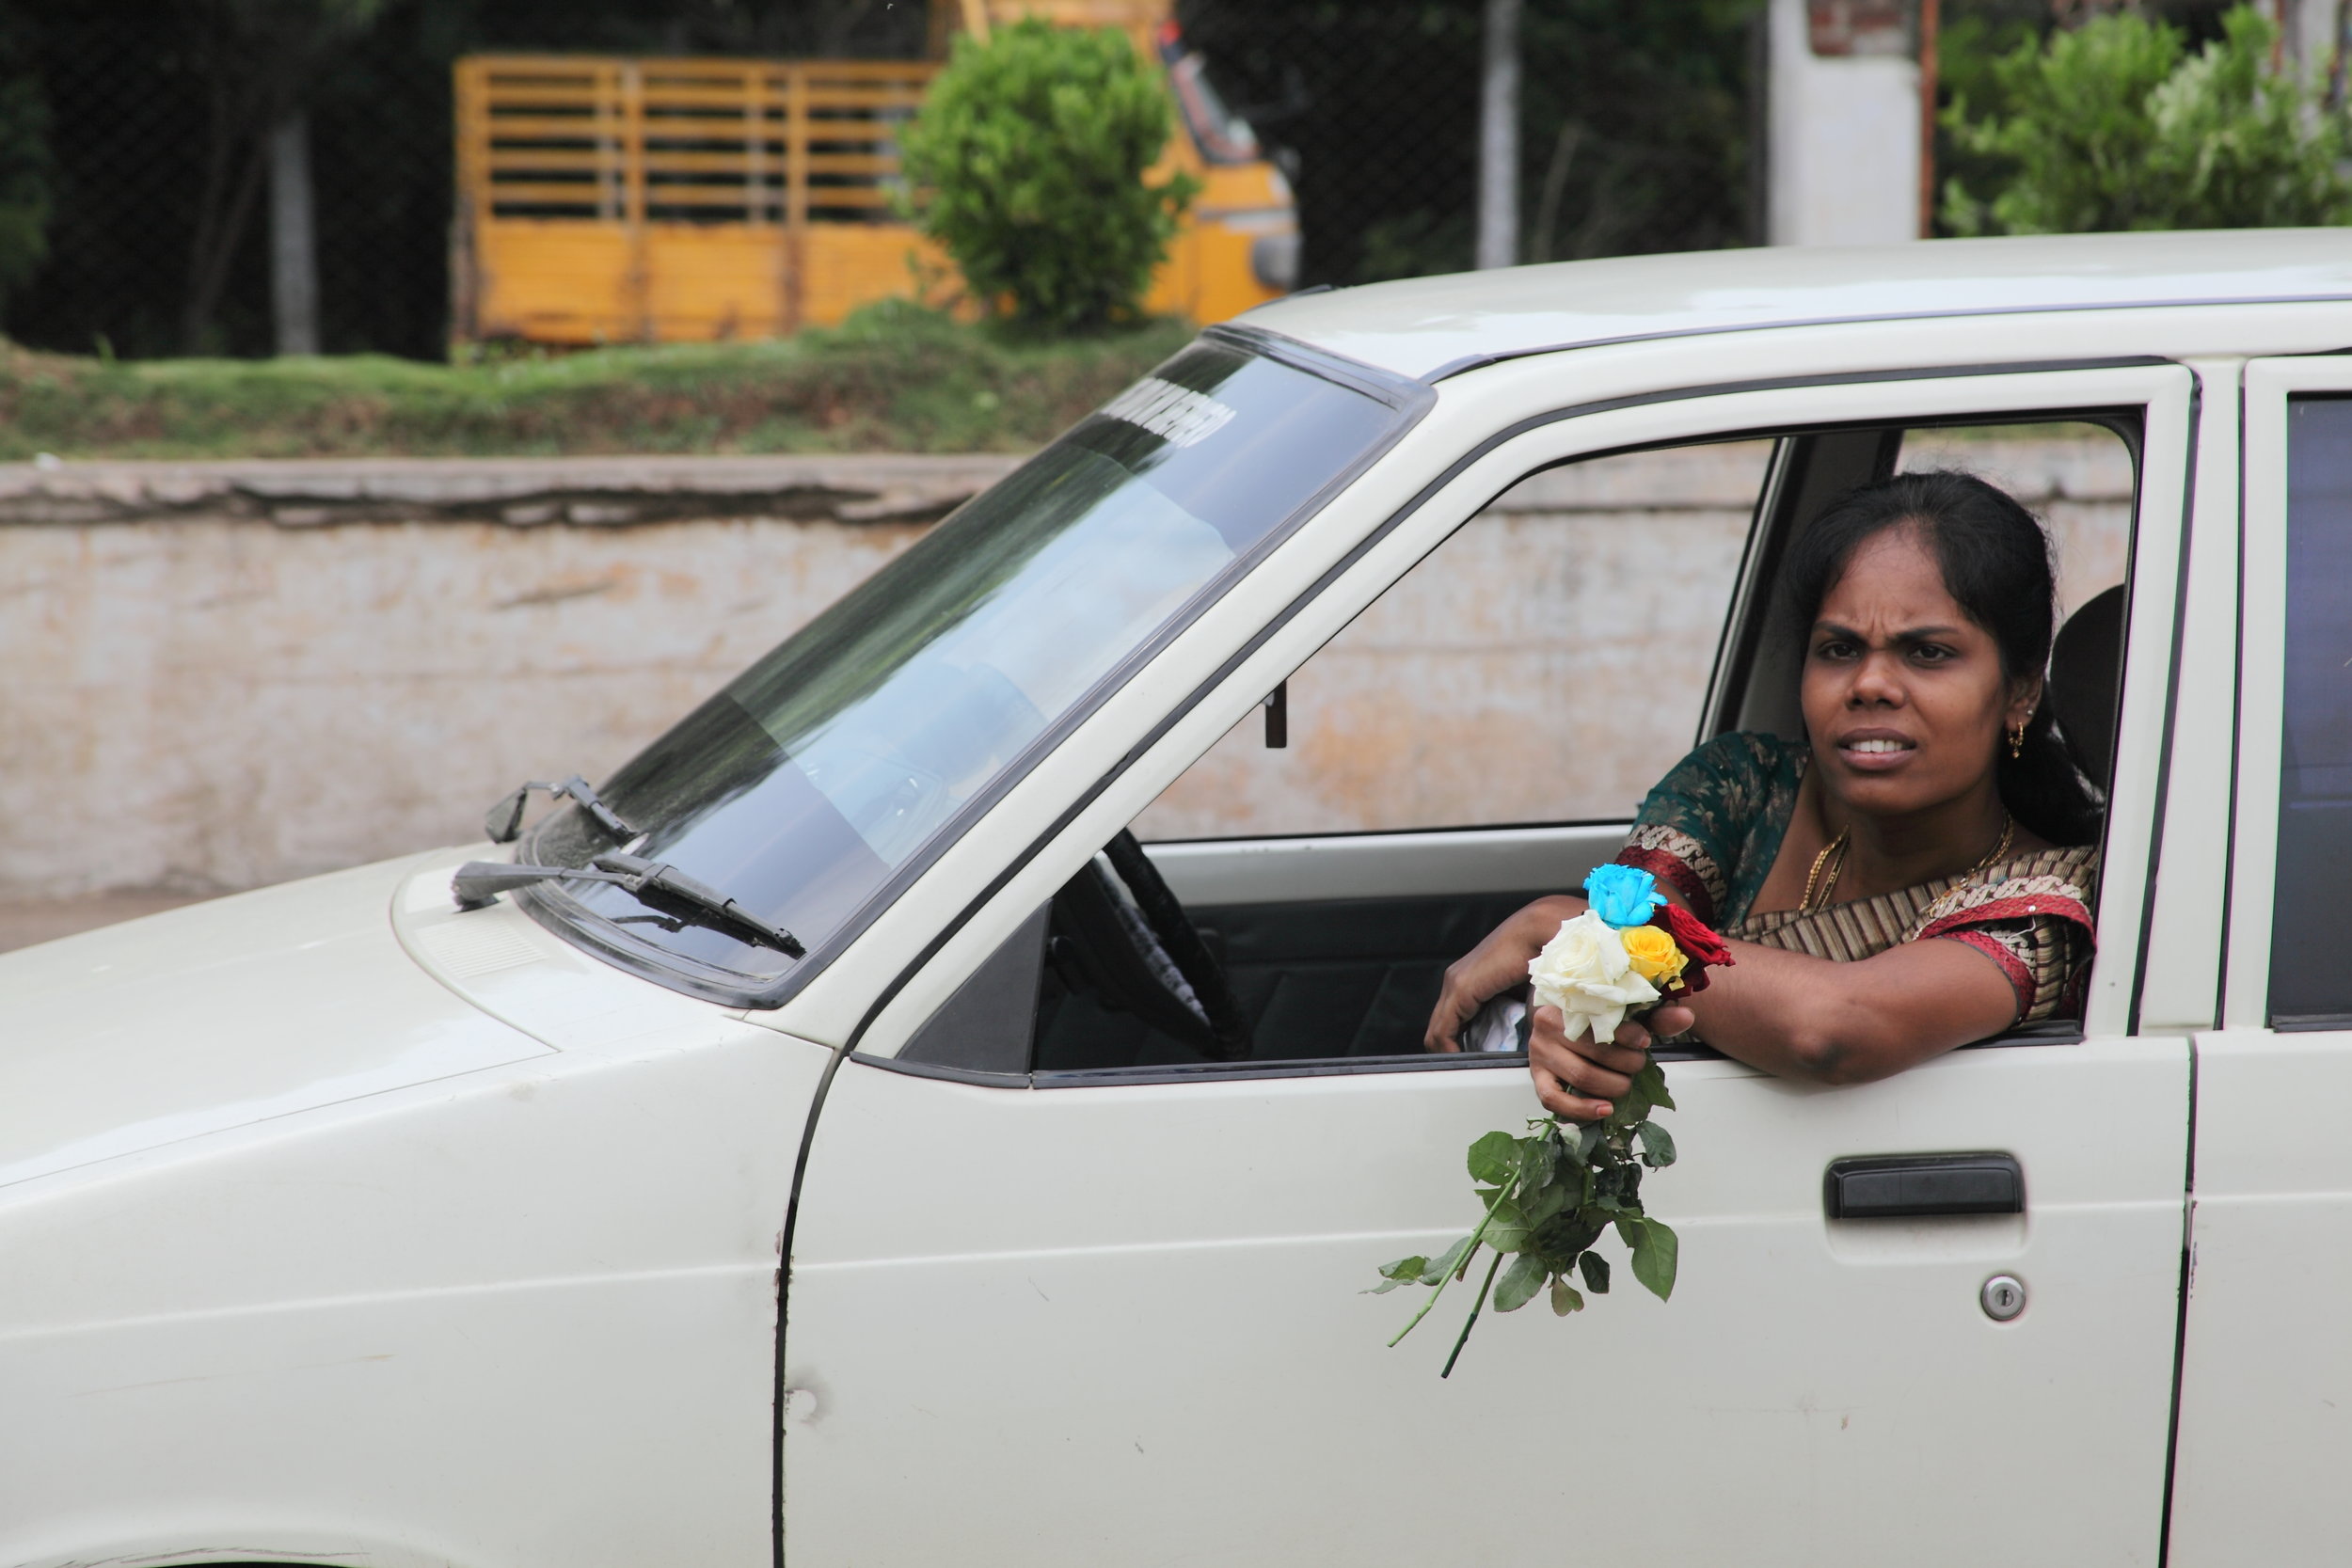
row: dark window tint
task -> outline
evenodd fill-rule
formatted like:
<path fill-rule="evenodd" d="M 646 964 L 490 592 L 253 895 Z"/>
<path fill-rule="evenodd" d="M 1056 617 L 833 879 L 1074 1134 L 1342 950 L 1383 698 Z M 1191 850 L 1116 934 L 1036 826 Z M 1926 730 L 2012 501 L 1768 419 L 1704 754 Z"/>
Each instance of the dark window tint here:
<path fill-rule="evenodd" d="M 2270 1001 L 2274 1021 L 2352 1016 L 2352 967 L 2344 963 L 2338 929 L 2352 879 L 2352 398 L 2304 398 L 2289 404 L 2288 575 L 2281 785 Z"/>

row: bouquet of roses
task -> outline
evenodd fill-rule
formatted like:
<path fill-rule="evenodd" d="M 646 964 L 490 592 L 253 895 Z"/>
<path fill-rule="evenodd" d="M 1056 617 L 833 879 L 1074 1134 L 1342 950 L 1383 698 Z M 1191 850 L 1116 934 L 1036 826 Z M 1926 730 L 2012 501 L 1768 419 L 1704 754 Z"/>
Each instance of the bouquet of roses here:
<path fill-rule="evenodd" d="M 1649 1114 L 1675 1107 L 1658 1063 L 1644 1066 L 1606 1120 L 1576 1127 L 1549 1117 L 1529 1121 L 1525 1137 L 1491 1131 L 1469 1146 L 1468 1166 L 1485 1211 L 1477 1226 L 1438 1258 L 1408 1257 L 1384 1265 L 1375 1294 L 1413 1283 L 1435 1289 L 1390 1345 L 1397 1344 L 1426 1315 L 1448 1282 L 1463 1279 L 1482 1245 L 1495 1253 L 1475 1302 L 1440 1375 L 1448 1377 L 1491 1292 L 1496 1311 L 1512 1312 L 1547 1289 L 1556 1315 L 1581 1310 L 1585 1302 L 1574 1280 L 1597 1294 L 1610 1290 L 1611 1263 L 1591 1247 L 1611 1227 L 1629 1249 L 1635 1279 L 1662 1299 L 1669 1297 L 1677 1269 L 1678 1240 L 1669 1226 L 1645 1214 L 1639 1194 L 1643 1171 L 1674 1163 L 1674 1139 Z M 1529 968 L 1534 1006 L 1560 1008 L 1566 1036 L 1609 1040 L 1627 1016 L 1705 989 L 1707 969 L 1732 963 L 1721 939 L 1703 923 L 1657 894 L 1651 873 L 1612 863 L 1596 868 L 1585 879 L 1589 910 L 1564 924 Z"/>

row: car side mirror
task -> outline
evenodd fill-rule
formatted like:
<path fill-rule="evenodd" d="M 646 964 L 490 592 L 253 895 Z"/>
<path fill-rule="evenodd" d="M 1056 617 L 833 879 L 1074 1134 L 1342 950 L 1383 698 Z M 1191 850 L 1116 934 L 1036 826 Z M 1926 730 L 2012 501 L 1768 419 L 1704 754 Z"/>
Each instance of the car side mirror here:
<path fill-rule="evenodd" d="M 1264 721 L 1264 746 L 1268 749 L 1285 749 L 1287 745 L 1287 681 L 1276 687 L 1263 702 Z"/>

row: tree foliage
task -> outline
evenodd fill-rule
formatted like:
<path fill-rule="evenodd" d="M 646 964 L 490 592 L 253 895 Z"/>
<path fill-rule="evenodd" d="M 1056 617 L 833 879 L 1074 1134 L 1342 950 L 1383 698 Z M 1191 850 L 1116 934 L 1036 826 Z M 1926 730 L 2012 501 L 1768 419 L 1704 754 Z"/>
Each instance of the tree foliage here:
<path fill-rule="evenodd" d="M 24 24 L 9 6 L 0 0 L 0 296 L 29 278 L 46 257 L 51 175 L 46 102 L 29 58 Z"/>
<path fill-rule="evenodd" d="M 1120 32 L 1062 28 L 1033 19 L 998 30 L 987 45 L 964 36 L 901 140 L 918 223 L 952 255 L 969 286 L 985 301 L 1009 300 L 1016 319 L 1049 330 L 1083 330 L 1138 317 L 1140 299 L 1197 183 L 1181 171 L 1154 183 L 1146 178 L 1172 132 L 1172 108 L 1164 87 Z"/>
<path fill-rule="evenodd" d="M 2352 219 L 2352 186 L 2340 168 L 2352 146 L 2343 112 L 2324 103 L 2314 84 L 2269 70 L 2277 28 L 2249 7 L 2239 6 L 2223 18 L 2221 36 L 2192 55 L 2180 29 L 2127 12 L 2103 16 L 2075 30 L 2021 43 L 1991 64 L 1990 77 L 2008 112 L 1972 117 L 1966 96 L 1957 97 L 1945 119 L 1958 148 L 1996 171 L 1997 194 L 1982 199 L 1957 177 L 1946 184 L 1943 221 L 1955 233 L 2035 233 L 2328 225 Z"/>
<path fill-rule="evenodd" d="M 183 317 L 183 348 L 192 354 L 215 346 L 215 315 L 244 232 L 264 188 L 267 135 L 281 118 L 306 106 L 309 92 L 333 56 L 361 40 L 385 10 L 387 0 L 178 0 L 193 20 L 191 36 L 208 103 L 208 146 Z"/>
<path fill-rule="evenodd" d="M 1302 282 L 1346 284 L 1465 269 L 1472 263 L 1485 0 L 1178 0 L 1184 40 L 1206 55 L 1220 92 L 1276 150 L 1296 189 L 1303 240 Z M 1760 165 L 1752 131 L 1760 125 L 1762 0 L 1541 0 L 1521 14 L 1521 260 L 1542 261 L 1760 244 Z"/>

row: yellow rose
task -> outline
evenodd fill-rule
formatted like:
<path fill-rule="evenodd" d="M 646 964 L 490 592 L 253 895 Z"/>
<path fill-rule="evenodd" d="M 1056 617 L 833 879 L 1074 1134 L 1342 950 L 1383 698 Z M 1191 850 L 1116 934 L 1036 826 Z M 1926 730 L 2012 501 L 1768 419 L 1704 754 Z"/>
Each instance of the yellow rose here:
<path fill-rule="evenodd" d="M 1645 978 L 1661 987 L 1669 987 L 1678 980 L 1688 959 L 1665 931 L 1654 926 L 1643 925 L 1622 928 L 1619 932 L 1630 967 Z"/>

